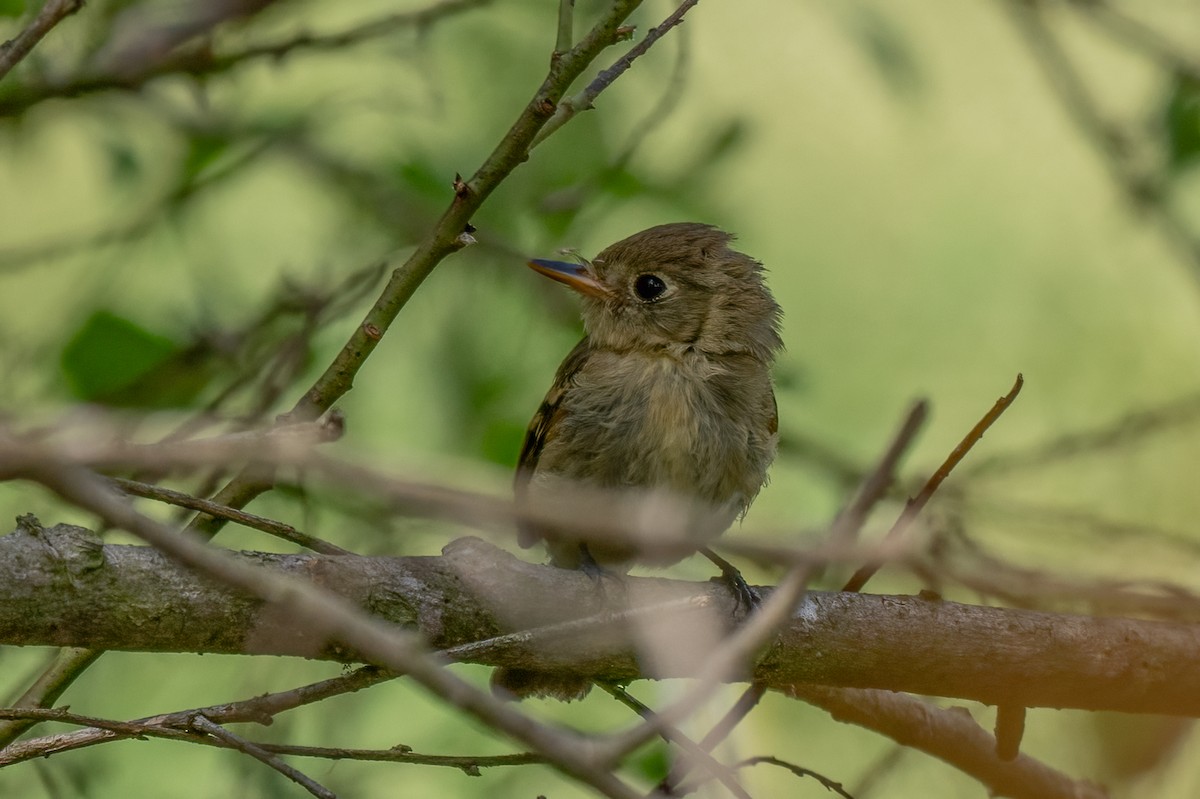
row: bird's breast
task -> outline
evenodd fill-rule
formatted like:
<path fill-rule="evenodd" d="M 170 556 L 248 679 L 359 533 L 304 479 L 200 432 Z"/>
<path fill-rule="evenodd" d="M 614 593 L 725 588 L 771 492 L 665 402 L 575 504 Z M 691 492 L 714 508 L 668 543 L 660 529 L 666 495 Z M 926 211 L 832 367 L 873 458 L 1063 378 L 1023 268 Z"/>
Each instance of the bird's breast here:
<path fill-rule="evenodd" d="M 724 365 L 707 358 L 621 353 L 598 353 L 578 376 L 567 397 L 561 432 L 553 448 L 570 457 L 552 457 L 547 465 L 566 476 L 607 487 L 664 488 L 719 505 L 732 501 L 743 507 L 762 484 L 771 453 L 754 453 L 755 441 L 766 437 L 755 434 L 752 409 L 763 401 L 749 396 L 771 390 L 764 366 L 758 380 L 746 380 Z M 565 469 L 557 468 L 567 461 L 571 464 Z"/>

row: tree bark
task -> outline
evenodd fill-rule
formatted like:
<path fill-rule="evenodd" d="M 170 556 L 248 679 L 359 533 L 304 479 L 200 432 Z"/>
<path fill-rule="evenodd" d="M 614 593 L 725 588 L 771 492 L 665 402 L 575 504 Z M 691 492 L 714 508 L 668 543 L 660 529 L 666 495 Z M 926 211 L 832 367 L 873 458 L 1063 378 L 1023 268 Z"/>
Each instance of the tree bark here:
<path fill-rule="evenodd" d="M 1200 625 L 1048 613 L 961 604 L 940 599 L 810 591 L 786 627 L 760 655 L 752 675 L 778 690 L 794 684 L 881 689 L 1028 707 L 1073 708 L 1200 716 Z M 595 579 L 582 573 L 529 564 L 475 537 L 449 543 L 441 557 L 371 557 L 238 553 L 239 558 L 322 585 L 379 617 L 418 630 L 436 647 L 463 661 L 621 680 L 691 676 L 739 617 L 735 602 L 722 585 L 640 577 Z M 106 545 L 90 530 L 66 525 L 44 528 L 26 516 L 16 531 L 0 538 L 0 644 L 84 647 L 115 650 L 300 656 L 354 663 L 355 652 L 312 632 L 302 620 L 285 618 L 269 604 L 191 574 L 149 547 Z"/>

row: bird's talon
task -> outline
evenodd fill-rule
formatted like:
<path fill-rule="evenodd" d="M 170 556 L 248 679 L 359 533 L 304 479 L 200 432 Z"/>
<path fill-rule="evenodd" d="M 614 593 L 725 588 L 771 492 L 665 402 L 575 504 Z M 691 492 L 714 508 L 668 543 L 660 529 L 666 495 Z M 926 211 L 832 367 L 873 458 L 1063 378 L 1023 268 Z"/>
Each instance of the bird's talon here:
<path fill-rule="evenodd" d="M 740 612 L 744 608 L 747 615 L 756 611 L 762 604 L 761 596 L 748 584 L 737 568 L 710 549 L 706 548 L 700 552 L 721 570 L 721 577 L 712 579 L 722 581 L 731 592 L 735 601 L 735 613 Z"/>
<path fill-rule="evenodd" d="M 721 580 L 727 585 L 735 600 L 735 612 L 740 611 L 744 608 L 747 615 L 756 611 L 761 607 L 762 601 L 756 590 L 747 583 L 740 573 L 735 570 L 733 572 L 722 575 Z"/>

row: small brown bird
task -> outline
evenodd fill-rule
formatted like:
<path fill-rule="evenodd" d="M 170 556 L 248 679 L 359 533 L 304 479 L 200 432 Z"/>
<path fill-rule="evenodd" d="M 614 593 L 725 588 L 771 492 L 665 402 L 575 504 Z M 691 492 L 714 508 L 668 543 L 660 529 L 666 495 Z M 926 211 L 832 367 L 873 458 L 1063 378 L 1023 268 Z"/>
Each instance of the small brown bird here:
<path fill-rule="evenodd" d="M 517 504 L 536 508 L 579 488 L 618 492 L 662 492 L 685 499 L 692 507 L 698 549 L 720 534 L 746 510 L 764 483 L 777 448 L 777 412 L 769 368 L 782 344 L 779 333 L 780 309 L 765 285 L 761 263 L 728 247 L 733 237 L 707 224 L 677 223 L 655 226 L 612 245 L 586 265 L 534 259 L 529 266 L 582 294 L 585 336 L 564 360 L 525 437 L 515 481 Z M 558 538 L 553 530 L 526 525 L 520 533 L 523 547 L 545 539 L 552 564 L 565 568 L 625 570 L 634 562 L 648 562 L 628 543 Z M 519 696 L 544 695 L 572 698 L 586 692 L 587 681 L 555 685 L 542 674 L 499 669 L 492 683 Z M 650 558 L 650 565 L 667 565 L 677 557 Z"/>

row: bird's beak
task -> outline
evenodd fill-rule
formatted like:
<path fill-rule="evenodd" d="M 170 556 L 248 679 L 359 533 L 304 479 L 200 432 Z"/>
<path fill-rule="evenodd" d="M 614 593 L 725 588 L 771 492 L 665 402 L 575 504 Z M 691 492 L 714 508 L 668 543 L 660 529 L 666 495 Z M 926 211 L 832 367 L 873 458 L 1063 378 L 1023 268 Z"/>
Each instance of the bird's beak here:
<path fill-rule="evenodd" d="M 532 259 L 527 263 L 531 268 L 545 276 L 562 283 L 575 290 L 585 295 L 601 298 L 609 296 L 609 290 L 596 279 L 587 266 L 572 263 L 539 259 Z"/>

